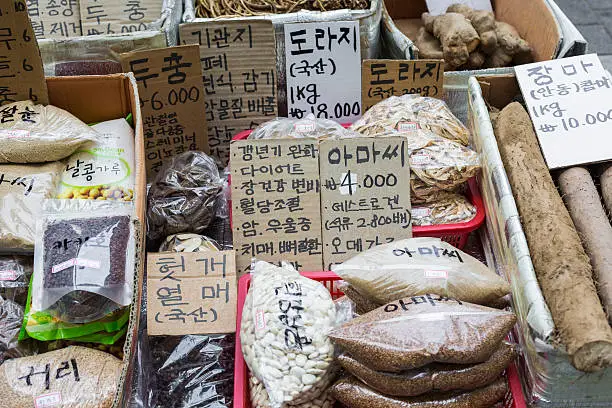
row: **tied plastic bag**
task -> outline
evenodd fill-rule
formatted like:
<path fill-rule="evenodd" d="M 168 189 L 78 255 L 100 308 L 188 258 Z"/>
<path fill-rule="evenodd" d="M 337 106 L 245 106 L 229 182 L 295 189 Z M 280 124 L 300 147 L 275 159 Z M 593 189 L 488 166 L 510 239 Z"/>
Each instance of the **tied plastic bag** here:
<path fill-rule="evenodd" d="M 405 297 L 432 293 L 455 298 L 468 302 L 484 305 L 493 303 L 510 292 L 510 286 L 505 280 L 476 259 L 438 238 L 423 237 L 407 239 L 375 247 L 356 256 L 341 264 L 332 266 L 332 270 L 364 296 L 379 304 L 384 304 Z"/>
<path fill-rule="evenodd" d="M 338 123 L 331 120 L 323 119 L 317 119 L 312 113 L 302 119 L 284 118 L 277 118 L 263 124 L 258 127 L 249 135 L 249 139 L 275 139 L 306 138 L 323 139 L 349 137 L 360 137 L 356 133 L 346 129 Z"/>
<path fill-rule="evenodd" d="M 465 391 L 424 395 L 417 397 L 401 398 L 384 395 L 374 390 L 353 377 L 348 377 L 337 382 L 331 389 L 332 395 L 346 407 L 357 408 L 480 408 L 489 408 L 504 397 L 509 389 L 505 378 L 501 377 L 489 385 L 472 391 Z"/>
<path fill-rule="evenodd" d="M 54 196 L 60 177 L 62 165 L 59 161 L 46 164 L 27 165 L 11 164 L 0 164 L 0 178 L 5 181 L 0 184 L 0 248 L 24 251 L 32 251 L 35 239 L 35 218 L 41 212 L 43 200 Z"/>
<path fill-rule="evenodd" d="M 134 228 L 132 220 L 133 207 L 127 204 L 111 203 L 102 201 L 82 200 L 48 200 L 43 215 L 37 222 L 37 240 L 35 250 L 34 274 L 32 286 L 32 313 L 45 311 L 55 318 L 65 322 L 76 323 L 87 323 L 99 319 L 112 312 L 131 304 L 134 278 L 135 250 Z"/>
<path fill-rule="evenodd" d="M 97 140 L 98 136 L 97 132 L 68 112 L 51 105 L 36 105 L 30 100 L 3 105 L 0 109 L 1 118 L 0 125 L 0 163 L 41 163 L 61 160 L 69 156 L 81 147 L 90 142 Z"/>
<path fill-rule="evenodd" d="M 472 304 L 446 297 L 430 294 L 420 296 L 413 296 L 389 303 L 371 312 L 362 315 L 331 331 L 329 335 L 335 344 L 360 362 L 373 370 L 398 373 L 402 371 L 421 367 L 434 362 L 453 364 L 475 364 L 484 362 L 490 358 L 517 320 L 513 313 Z"/>
<path fill-rule="evenodd" d="M 418 226 L 424 226 L 446 224 L 451 224 L 468 222 L 475 218 L 477 211 L 476 207 L 468 201 L 466 197 L 460 194 L 454 193 L 445 193 L 437 199 L 430 203 L 419 204 L 411 208 L 412 224 Z"/>
<path fill-rule="evenodd" d="M 5 361 L 0 368 L 0 395 L 2 395 L 3 408 L 36 408 L 53 406 L 59 408 L 108 408 L 112 407 L 116 391 L 119 386 L 122 364 L 120 360 L 104 352 L 78 346 L 66 348 L 51 352 Z"/>
<path fill-rule="evenodd" d="M 336 308 L 328 290 L 320 283 L 302 276 L 288 264 L 278 267 L 262 261 L 256 261 L 252 268 L 252 284 L 244 306 L 241 327 L 241 344 L 245 360 L 250 370 L 264 385 L 269 395 L 271 407 L 280 408 L 283 403 L 300 404 L 317 398 L 332 382 L 336 374 L 336 367 L 333 363 L 334 348 L 327 334 L 335 326 L 337 317 Z"/>
<path fill-rule="evenodd" d="M 223 181 L 220 177 L 216 163 L 212 158 L 201 152 L 188 151 L 172 158 L 166 163 L 151 185 L 148 196 L 148 210 L 147 214 L 148 228 L 148 237 L 155 242 L 167 236 L 184 232 L 201 233 L 208 227 L 215 218 L 217 209 L 222 199 Z"/>
<path fill-rule="evenodd" d="M 418 129 L 428 130 L 441 137 L 465 146 L 468 144 L 470 134 L 468 129 L 454 116 L 444 101 L 429 97 L 422 97 L 418 95 L 404 95 L 399 97 L 393 96 L 378 103 L 372 107 L 358 120 L 351 126 L 352 130 L 367 136 L 373 136 L 391 131 L 398 131 L 403 132 Z"/>

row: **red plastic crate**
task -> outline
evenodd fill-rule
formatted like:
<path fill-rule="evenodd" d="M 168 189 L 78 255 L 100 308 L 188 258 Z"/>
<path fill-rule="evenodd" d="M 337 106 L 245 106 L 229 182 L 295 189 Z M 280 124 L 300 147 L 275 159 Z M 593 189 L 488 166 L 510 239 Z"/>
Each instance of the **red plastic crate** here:
<path fill-rule="evenodd" d="M 485 219 L 485 207 L 477 183 L 475 179 L 468 180 L 469 187 L 466 195 L 467 199 L 476 207 L 476 215 L 472 220 L 463 223 L 447 224 L 427 226 L 412 226 L 413 237 L 435 237 L 449 243 L 459 249 L 463 249 L 467 242 L 470 233 L 478 229 L 483 223 Z M 246 130 L 235 135 L 232 140 L 245 140 L 251 134 L 252 130 Z M 231 222 L 233 208 L 231 198 L 229 201 L 230 224 Z M 346 124 L 342 124 L 346 128 L 351 125 Z M 231 187 L 231 175 L 229 181 Z"/>
<path fill-rule="evenodd" d="M 241 348 L 240 335 L 240 326 L 242 318 L 242 311 L 251 280 L 251 275 L 245 275 L 239 280 L 238 287 L 236 336 L 235 357 L 234 388 L 234 408 L 251 408 L 249 391 L 248 368 L 244 360 Z M 515 364 L 513 362 L 506 371 L 509 387 L 509 391 L 504 400 L 504 404 L 505 408 L 527 408 L 527 406 L 521 384 Z M 336 283 L 342 279 L 332 272 L 303 272 L 302 275 L 308 278 L 321 282 L 329 289 L 333 299 L 336 299 L 344 294 L 336 288 Z"/>

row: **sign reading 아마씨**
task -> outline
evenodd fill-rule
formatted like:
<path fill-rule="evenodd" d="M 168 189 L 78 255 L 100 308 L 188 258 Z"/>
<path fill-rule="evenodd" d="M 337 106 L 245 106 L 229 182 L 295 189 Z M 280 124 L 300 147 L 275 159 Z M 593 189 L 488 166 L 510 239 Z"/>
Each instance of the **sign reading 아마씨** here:
<path fill-rule="evenodd" d="M 324 266 L 328 271 L 331 265 L 341 263 L 362 252 L 376 246 L 412 236 L 410 208 L 410 177 L 408 148 L 404 137 L 389 137 L 385 138 L 362 138 L 320 141 L 320 156 L 322 228 Z"/>
<path fill-rule="evenodd" d="M 394 96 L 400 96 L 408 94 L 415 94 L 423 96 L 440 98 L 443 94 L 444 70 L 444 64 L 442 60 L 414 60 L 410 61 L 394 60 L 365 60 L 362 64 L 362 107 L 364 113 L 372 106 L 384 99 Z"/>
<path fill-rule="evenodd" d="M 180 36 L 182 44 L 199 44 L 205 95 L 210 153 L 221 160 L 224 165 L 228 163 L 229 157 L 230 141 L 235 134 L 241 131 L 255 128 L 260 124 L 277 117 L 275 32 L 272 22 L 268 20 L 250 20 L 248 21 L 235 21 L 188 23 L 180 25 Z"/>
<path fill-rule="evenodd" d="M 285 25 L 285 41 L 287 96 L 288 116 L 299 119 L 311 114 L 320 119 L 329 119 L 342 123 L 351 123 L 361 116 L 361 72 L 360 68 L 361 58 L 359 27 L 359 21 L 340 21 L 334 22 L 299 23 Z"/>
<path fill-rule="evenodd" d="M 208 143 L 206 131 L 205 107 L 198 46 L 179 46 L 173 47 L 132 52 L 121 54 L 122 66 L 125 72 L 133 72 L 137 81 L 143 120 L 147 173 L 149 180 L 155 177 L 161 168 L 163 160 L 190 150 L 203 151 L 208 152 Z"/>
<path fill-rule="evenodd" d="M 232 194 L 232 208 L 234 243 L 237 259 L 237 268 L 240 275 L 248 272 L 252 258 L 275 263 L 282 261 L 291 262 L 296 269 L 315 271 L 322 270 L 319 164 L 318 144 L 315 139 L 293 139 L 271 140 L 261 139 L 236 141 L 231 144 Z"/>
<path fill-rule="evenodd" d="M 444 14 L 449 6 L 455 4 L 464 4 L 476 10 L 482 10 L 493 11 L 491 0 L 425 0 L 430 14 L 435 15 L 439 15 Z"/>
<path fill-rule="evenodd" d="M 80 12 L 78 0 L 65 0 L 61 1 L 53 0 L 26 0 L 28 11 L 34 32 L 38 39 L 47 38 L 62 38 L 78 36 L 82 35 L 81 26 Z"/>
<path fill-rule="evenodd" d="M 234 251 L 201 251 L 203 252 L 161 253 L 149 253 L 147 257 L 147 315 L 148 335 L 176 335 L 230 333 L 235 331 L 236 323 L 236 304 L 237 296 Z"/>
<path fill-rule="evenodd" d="M 528 108 L 544 157 L 549 168 L 554 169 L 612 159 L 612 142 L 609 136 L 612 132 L 612 83 L 596 54 L 580 56 L 517 66 L 515 70 L 520 87 Z"/>
<path fill-rule="evenodd" d="M 79 0 L 82 30 L 83 35 L 92 35 L 123 34 L 147 30 L 147 24 L 160 19 L 163 1 L 155 0 Z"/>
<path fill-rule="evenodd" d="M 3 1 L 0 7 L 0 54 L 0 105 L 29 99 L 38 104 L 48 104 L 48 94 L 41 57 L 36 38 L 33 31 L 28 14 L 25 0 Z"/>

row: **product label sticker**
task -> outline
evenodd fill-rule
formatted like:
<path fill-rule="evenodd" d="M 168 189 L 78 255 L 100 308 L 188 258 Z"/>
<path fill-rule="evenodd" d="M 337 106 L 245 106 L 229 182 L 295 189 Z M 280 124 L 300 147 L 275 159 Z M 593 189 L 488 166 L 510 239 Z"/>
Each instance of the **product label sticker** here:
<path fill-rule="evenodd" d="M 427 217 L 431 215 L 432 211 L 430 208 L 422 207 L 413 207 L 411 211 L 413 217 Z"/>
<path fill-rule="evenodd" d="M 16 280 L 17 276 L 16 271 L 12 270 L 0 270 L 0 281 L 12 281 Z"/>
<path fill-rule="evenodd" d="M 315 130 L 315 123 L 296 123 L 295 126 L 295 131 L 299 133 L 303 133 L 312 132 Z"/>
<path fill-rule="evenodd" d="M 424 273 L 425 278 L 432 279 L 448 279 L 448 273 L 447 271 L 439 270 L 425 270 Z"/>
<path fill-rule="evenodd" d="M 258 331 L 265 329 L 266 327 L 265 315 L 264 310 L 258 309 L 255 313 L 255 329 Z"/>
<path fill-rule="evenodd" d="M 417 153 L 413 153 L 410 157 L 410 161 L 411 165 L 423 165 L 431 162 L 431 157 L 429 154 L 422 152 L 415 152 Z"/>
<path fill-rule="evenodd" d="M 65 167 L 62 179 L 62 184 L 72 187 L 84 187 L 117 184 L 128 178 L 131 173 L 130 166 L 125 160 L 120 157 L 93 153 L 82 151 L 72 156 L 69 164 Z"/>
<path fill-rule="evenodd" d="M 101 265 L 100 261 L 95 260 L 91 260 L 80 258 L 73 258 L 52 267 L 52 273 L 56 273 L 66 269 L 73 266 L 80 266 L 89 268 L 100 269 Z"/>
<path fill-rule="evenodd" d="M 45 394 L 38 396 L 34 398 L 35 408 L 46 408 L 53 407 L 57 406 L 62 403 L 61 392 L 52 392 L 54 393 Z"/>
<path fill-rule="evenodd" d="M 26 130 L 16 129 L 0 129 L 0 136 L 11 139 L 12 138 L 28 138 L 31 136 L 30 131 Z"/>
<path fill-rule="evenodd" d="M 397 126 L 397 130 L 404 132 L 408 132 L 415 131 L 422 128 L 420 126 L 417 122 L 403 121 L 399 122 Z"/>

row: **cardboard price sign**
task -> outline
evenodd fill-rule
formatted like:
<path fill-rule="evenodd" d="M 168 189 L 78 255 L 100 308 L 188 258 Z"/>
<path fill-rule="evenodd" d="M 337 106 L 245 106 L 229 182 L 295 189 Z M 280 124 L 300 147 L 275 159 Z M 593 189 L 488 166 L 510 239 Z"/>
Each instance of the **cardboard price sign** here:
<path fill-rule="evenodd" d="M 149 253 L 147 258 L 147 329 L 149 335 L 177 335 L 231 333 L 236 331 L 236 306 L 237 296 L 234 251 L 204 251 L 191 253 Z"/>
<path fill-rule="evenodd" d="M 253 128 L 277 116 L 277 80 L 275 42 L 275 32 L 272 22 L 268 20 L 249 20 L 247 21 L 233 21 L 194 23 L 188 23 L 180 25 L 180 37 L 183 44 L 199 44 L 206 103 L 206 116 L 208 124 L 208 134 L 211 154 L 227 165 L 229 158 L 229 147 L 231 139 L 238 132 Z"/>
<path fill-rule="evenodd" d="M 435 15 L 439 15 L 444 14 L 449 6 L 453 4 L 458 4 L 458 3 L 467 5 L 476 10 L 482 10 L 493 11 L 491 0 L 425 0 L 430 14 Z"/>
<path fill-rule="evenodd" d="M 277 263 L 281 261 L 292 262 L 296 269 L 316 271 L 322 269 L 322 258 L 318 148 L 317 141 L 313 139 L 298 139 L 270 140 L 238 140 L 231 144 L 232 194 L 232 207 L 234 247 L 237 253 L 237 262 L 238 270 L 241 275 L 249 271 L 252 258 Z"/>
<path fill-rule="evenodd" d="M 78 36 L 82 35 L 79 4 L 77 0 L 66 0 L 62 1 L 48 0 L 26 0 L 28 11 L 34 32 L 38 39 L 47 38 L 64 38 Z"/>
<path fill-rule="evenodd" d="M 515 71 L 520 87 L 528 108 L 545 159 L 549 168 L 554 169 L 608 160 L 612 159 L 612 144 L 609 136 L 612 132 L 612 84 L 596 53 L 581 56 L 517 66 Z"/>
<path fill-rule="evenodd" d="M 362 104 L 364 112 L 377 103 L 392 96 L 400 96 L 408 94 L 417 94 L 423 96 L 441 98 L 443 94 L 444 74 L 444 65 L 443 60 L 365 60 L 362 64 Z"/>
<path fill-rule="evenodd" d="M 147 24 L 160 19 L 163 2 L 158 0 L 79 0 L 82 29 L 83 35 L 124 34 L 134 32 L 147 30 Z"/>
<path fill-rule="evenodd" d="M 3 1 L 0 7 L 0 31 L 2 35 L 0 39 L 0 53 L 1 57 L 0 70 L 0 105 L 13 102 L 29 99 L 38 104 L 48 104 L 48 94 L 41 57 L 36 38 L 30 23 L 25 0 Z"/>
<path fill-rule="evenodd" d="M 341 21 L 337 22 L 324 22 L 287 24 L 284 28 L 285 41 L 288 116 L 299 119 L 313 113 L 317 118 L 331 119 L 340 123 L 351 123 L 361 116 L 361 91 L 359 87 L 361 74 L 360 69 L 361 53 L 358 21 Z"/>
<path fill-rule="evenodd" d="M 320 144 L 320 160 L 322 216 L 322 229 L 324 266 L 328 271 L 332 265 L 343 262 L 360 253 L 380 244 L 384 244 L 400 239 L 412 237 L 410 209 L 410 183 L 409 154 L 406 140 L 402 137 L 374 138 L 361 138 L 337 140 L 323 140 Z"/>
<path fill-rule="evenodd" d="M 153 179 L 160 169 L 164 160 L 189 150 L 208 152 L 208 140 L 206 131 L 204 94 L 200 63 L 199 50 L 197 46 L 180 46 L 167 48 L 139 51 L 121 54 L 120 58 L 124 72 L 133 72 L 137 81 L 143 120 L 148 180 Z"/>

